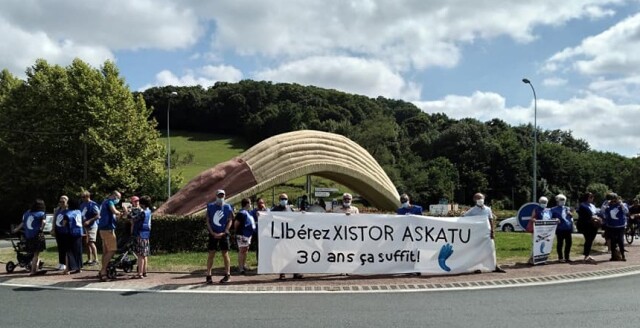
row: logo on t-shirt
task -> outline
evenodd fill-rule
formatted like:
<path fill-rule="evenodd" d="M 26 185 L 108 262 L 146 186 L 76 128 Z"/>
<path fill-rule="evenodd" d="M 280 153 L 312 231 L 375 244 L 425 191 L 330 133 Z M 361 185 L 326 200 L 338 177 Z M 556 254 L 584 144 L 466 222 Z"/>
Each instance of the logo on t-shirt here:
<path fill-rule="evenodd" d="M 215 226 L 221 226 L 220 220 L 224 218 L 224 212 L 223 210 L 220 210 L 216 211 L 213 217 L 213 222 Z"/>

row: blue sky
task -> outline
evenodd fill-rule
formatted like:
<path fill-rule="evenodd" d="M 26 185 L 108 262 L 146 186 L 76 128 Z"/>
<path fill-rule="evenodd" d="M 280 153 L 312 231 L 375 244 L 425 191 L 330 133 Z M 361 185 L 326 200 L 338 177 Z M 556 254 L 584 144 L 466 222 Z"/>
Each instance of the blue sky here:
<path fill-rule="evenodd" d="M 515 125 L 533 121 L 532 90 L 520 81 L 524 76 L 532 81 L 538 96 L 538 123 L 541 128 L 571 130 L 576 137 L 587 140 L 593 149 L 616 152 L 631 157 L 640 154 L 640 130 L 636 126 L 640 117 L 640 2 L 636 0 L 540 0 L 531 2 L 487 0 L 261 0 L 184 0 L 136 0 L 88 1 L 3 0 L 0 7 L 0 66 L 23 78 L 25 69 L 40 58 L 65 66 L 77 56 L 98 68 L 106 59 L 115 61 L 132 90 L 143 90 L 151 86 L 199 84 L 208 87 L 219 81 L 235 82 L 244 79 L 265 80 L 313 85 L 374 97 L 381 96 L 411 101 L 427 113 L 443 112 L 454 118 L 472 117 L 484 121 L 497 117 Z"/>

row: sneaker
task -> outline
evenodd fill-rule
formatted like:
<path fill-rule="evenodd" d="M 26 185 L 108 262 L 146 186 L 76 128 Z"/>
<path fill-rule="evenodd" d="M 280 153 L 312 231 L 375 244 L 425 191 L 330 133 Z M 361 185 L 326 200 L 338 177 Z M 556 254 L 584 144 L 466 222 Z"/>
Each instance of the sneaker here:
<path fill-rule="evenodd" d="M 94 261 L 90 261 L 88 265 L 90 266 L 94 266 L 98 264 L 98 263 L 95 259 Z"/>
<path fill-rule="evenodd" d="M 230 274 L 227 274 L 218 282 L 223 283 L 227 283 L 230 279 Z"/>
<path fill-rule="evenodd" d="M 559 259 L 559 263 L 565 263 L 568 261 L 564 259 Z"/>
<path fill-rule="evenodd" d="M 493 272 L 500 273 L 506 273 L 506 271 L 500 267 L 498 266 L 497 265 Z"/>
<path fill-rule="evenodd" d="M 85 266 L 91 265 L 92 261 L 86 261 L 82 263 L 84 267 Z"/>
<path fill-rule="evenodd" d="M 61 271 L 59 270 L 64 270 L 66 269 L 66 265 L 64 264 L 59 264 L 56 268 L 56 270 Z"/>
<path fill-rule="evenodd" d="M 242 270 L 238 273 L 241 275 L 246 275 L 246 271 L 244 270 Z"/>
<path fill-rule="evenodd" d="M 147 276 L 147 272 L 144 272 L 142 275 L 142 277 L 146 278 Z"/>
<path fill-rule="evenodd" d="M 213 284 L 212 279 L 213 278 L 209 275 L 207 275 L 206 278 L 206 284 Z"/>

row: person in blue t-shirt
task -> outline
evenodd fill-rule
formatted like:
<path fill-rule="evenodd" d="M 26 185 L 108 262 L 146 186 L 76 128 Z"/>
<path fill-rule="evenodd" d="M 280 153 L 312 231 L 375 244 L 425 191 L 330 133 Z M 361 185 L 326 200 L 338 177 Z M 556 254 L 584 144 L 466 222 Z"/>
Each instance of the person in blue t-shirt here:
<path fill-rule="evenodd" d="M 80 208 L 82 214 L 83 224 L 85 231 L 85 236 L 84 245 L 86 249 L 87 261 L 82 264 L 84 265 L 97 265 L 97 249 L 96 245 L 98 226 L 97 222 L 100 214 L 100 206 L 95 201 L 91 200 L 91 195 L 89 191 L 85 191 L 81 193 L 82 202 Z"/>
<path fill-rule="evenodd" d="M 82 237 L 83 231 L 82 214 L 79 208 L 79 203 L 76 199 L 72 198 L 67 201 L 67 210 L 63 212 L 64 217 L 63 221 L 67 228 L 66 241 L 67 246 L 65 260 L 65 269 L 63 274 L 75 274 L 81 272 L 82 262 Z"/>
<path fill-rule="evenodd" d="M 400 196 L 400 201 L 401 205 L 402 206 L 397 209 L 397 214 L 402 215 L 423 215 L 423 210 L 421 206 L 411 204 L 409 196 L 405 193 Z"/>
<path fill-rule="evenodd" d="M 101 281 L 107 281 L 107 269 L 109 262 L 117 250 L 117 245 L 115 231 L 117 224 L 117 218 L 128 215 L 125 207 L 122 212 L 117 210 L 115 206 L 120 203 L 121 193 L 117 191 L 113 191 L 108 198 L 103 201 L 100 208 L 100 217 L 98 221 L 98 228 L 100 236 L 102 240 L 102 247 L 103 253 L 101 266 L 101 270 L 98 276 Z"/>
<path fill-rule="evenodd" d="M 24 232 L 26 241 L 26 251 L 33 254 L 33 259 L 32 257 L 30 276 L 39 273 L 39 254 L 46 249 L 44 233 L 43 232 L 46 217 L 45 212 L 46 207 L 44 201 L 41 199 L 36 199 L 29 210 L 24 213 L 20 224 L 14 229 L 14 234 L 24 228 Z"/>
<path fill-rule="evenodd" d="M 557 247 L 556 247 L 558 258 L 561 263 L 572 262 L 570 258 L 570 253 L 572 245 L 573 219 L 570 207 L 566 206 L 566 196 L 562 194 L 559 194 L 555 197 L 557 205 L 551 209 L 551 219 L 557 219 L 559 223 L 556 229 L 557 243 Z"/>
<path fill-rule="evenodd" d="M 138 270 L 137 275 L 133 278 L 141 279 L 147 276 L 148 257 L 150 254 L 150 243 L 149 243 L 151 227 L 151 198 L 148 196 L 143 196 L 139 198 L 139 203 L 141 207 L 141 211 L 140 214 L 133 217 L 132 228 L 132 235 L 136 240 L 135 252 L 138 258 L 138 264 L 137 266 Z"/>
<path fill-rule="evenodd" d="M 52 233 L 55 237 L 57 247 L 58 255 L 58 265 L 55 270 L 66 270 L 65 262 L 66 260 L 66 252 L 68 247 L 67 243 L 68 239 L 67 237 L 68 231 L 66 226 L 64 223 L 64 213 L 67 209 L 69 199 L 66 195 L 62 195 L 59 199 L 58 207 L 54 211 L 53 226 Z"/>
<path fill-rule="evenodd" d="M 628 209 L 622 202 L 618 195 L 614 193 L 612 193 L 611 199 L 605 209 L 604 216 L 604 225 L 611 242 L 611 257 L 610 261 L 626 261 L 624 243 L 624 231 L 626 226 L 628 213 Z M 616 258 L 616 249 L 618 246 L 620 250 L 620 258 Z"/>
<path fill-rule="evenodd" d="M 225 203 L 225 190 L 218 190 L 216 193 L 216 201 L 207 205 L 207 229 L 209 233 L 207 266 L 206 279 L 206 284 L 212 284 L 211 272 L 216 251 L 221 251 L 223 256 L 225 273 L 224 277 L 220 281 L 220 283 L 225 283 L 229 281 L 230 277 L 230 260 L 228 252 L 230 247 L 229 234 L 233 217 L 233 209 L 230 204 Z"/>
<path fill-rule="evenodd" d="M 237 244 L 239 249 L 238 258 L 238 270 L 241 274 L 245 274 L 246 270 L 246 258 L 250 244 L 251 244 L 253 234 L 257 229 L 255 219 L 251 213 L 251 200 L 248 198 L 244 198 L 241 202 L 242 209 L 236 214 L 234 222 L 234 229 L 235 231 Z"/>

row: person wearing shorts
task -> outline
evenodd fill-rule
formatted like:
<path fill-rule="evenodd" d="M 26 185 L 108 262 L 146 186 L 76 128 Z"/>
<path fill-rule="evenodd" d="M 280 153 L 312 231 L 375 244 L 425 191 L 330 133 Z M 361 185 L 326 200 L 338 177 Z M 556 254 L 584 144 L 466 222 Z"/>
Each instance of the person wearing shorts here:
<path fill-rule="evenodd" d="M 107 267 L 109 262 L 117 250 L 117 247 L 115 231 L 117 223 L 117 218 L 127 214 L 128 213 L 119 211 L 114 207 L 120 202 L 121 195 L 118 191 L 114 191 L 101 205 L 100 213 L 100 217 L 98 221 L 98 229 L 102 242 L 102 249 L 103 251 L 101 271 L 99 273 L 98 278 L 102 281 L 107 281 Z"/>
<path fill-rule="evenodd" d="M 87 190 L 81 193 L 82 202 L 80 208 L 82 214 L 83 224 L 86 233 L 85 238 L 85 245 L 87 256 L 87 261 L 82 264 L 84 265 L 97 265 L 97 249 L 96 245 L 98 226 L 97 222 L 100 216 L 100 208 L 98 204 L 90 198 L 91 194 Z"/>
<path fill-rule="evenodd" d="M 239 250 L 238 257 L 238 269 L 239 273 L 244 275 L 246 272 L 246 258 L 256 226 L 255 220 L 251 213 L 251 200 L 248 198 L 243 198 L 241 202 L 242 209 L 236 214 L 234 222 L 234 226 L 236 234 L 236 239 Z"/>
<path fill-rule="evenodd" d="M 230 260 L 228 252 L 229 250 L 229 231 L 232 223 L 233 209 L 230 204 L 225 203 L 225 190 L 218 190 L 216 193 L 216 201 L 207 205 L 207 229 L 209 234 L 207 267 L 206 274 L 206 284 L 212 284 L 212 279 L 211 275 L 216 251 L 221 251 L 223 256 L 225 273 L 224 277 L 220 281 L 220 283 L 225 283 L 229 281 L 230 277 Z"/>

